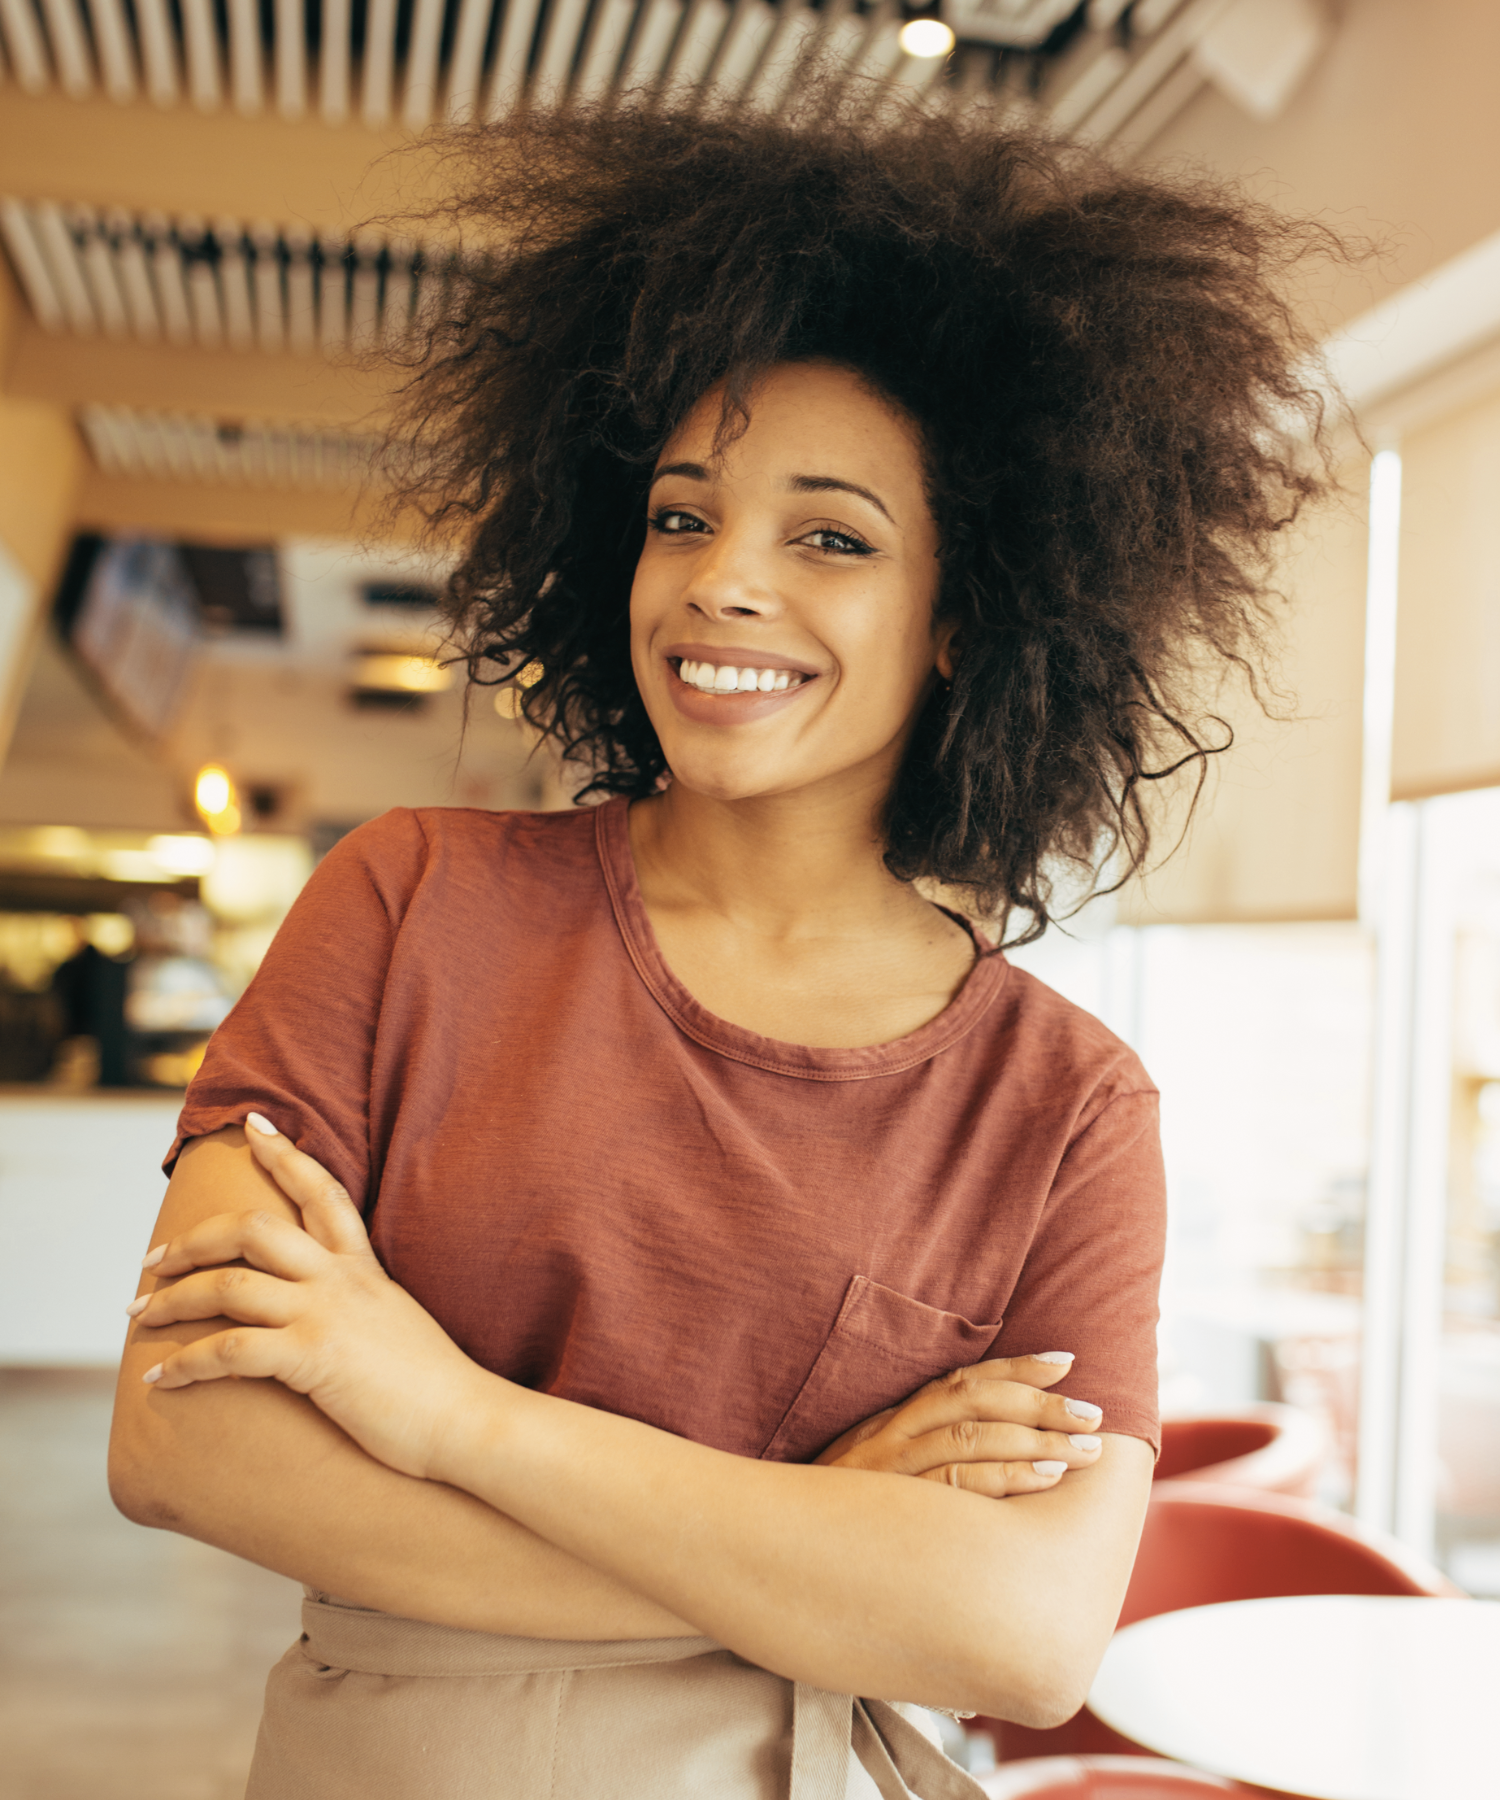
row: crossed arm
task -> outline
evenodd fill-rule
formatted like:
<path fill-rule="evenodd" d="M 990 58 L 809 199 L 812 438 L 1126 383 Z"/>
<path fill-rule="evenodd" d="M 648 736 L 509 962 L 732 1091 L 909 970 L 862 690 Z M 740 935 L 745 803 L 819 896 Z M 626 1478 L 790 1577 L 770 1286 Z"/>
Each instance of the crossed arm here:
<path fill-rule="evenodd" d="M 1106 1436 L 1097 1452 L 1070 1446 L 1080 1427 L 1042 1384 L 1061 1372 L 994 1365 L 932 1388 L 835 1445 L 815 1467 L 760 1462 L 699 1446 L 633 1421 L 519 1388 L 475 1366 L 377 1265 L 353 1208 L 319 1167 L 278 1137 L 249 1144 L 237 1129 L 194 1143 L 179 1163 L 153 1243 L 163 1247 L 124 1358 L 111 1455 L 111 1491 L 129 1517 L 210 1541 L 361 1605 L 471 1628 L 543 1637 L 608 1639 L 705 1633 L 766 1668 L 832 1689 L 967 1709 L 1043 1726 L 1069 1716 L 1081 1702 L 1119 1610 L 1150 1482 L 1150 1451 L 1135 1439 Z M 1068 1462 L 1066 1477 L 1035 1473 L 1033 1460 Z"/>

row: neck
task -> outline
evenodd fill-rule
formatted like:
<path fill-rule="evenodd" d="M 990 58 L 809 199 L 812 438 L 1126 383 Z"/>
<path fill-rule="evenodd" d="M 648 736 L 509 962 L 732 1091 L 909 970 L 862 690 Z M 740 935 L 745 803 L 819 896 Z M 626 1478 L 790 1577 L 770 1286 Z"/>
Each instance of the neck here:
<path fill-rule="evenodd" d="M 676 785 L 631 808 L 631 838 L 639 877 L 648 905 L 705 907 L 761 935 L 785 939 L 879 932 L 924 903 L 883 866 L 883 786 L 851 794 L 820 791 L 721 801 Z"/>

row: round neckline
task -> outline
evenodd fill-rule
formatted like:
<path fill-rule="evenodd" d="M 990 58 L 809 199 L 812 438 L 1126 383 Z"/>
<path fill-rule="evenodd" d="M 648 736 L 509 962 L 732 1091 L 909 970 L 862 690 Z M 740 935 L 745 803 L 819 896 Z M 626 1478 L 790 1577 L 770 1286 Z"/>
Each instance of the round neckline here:
<path fill-rule="evenodd" d="M 978 956 L 958 992 L 943 1010 L 913 1032 L 881 1044 L 850 1048 L 815 1047 L 782 1042 L 736 1025 L 713 1014 L 690 993 L 667 964 L 648 916 L 639 885 L 628 830 L 629 800 L 617 797 L 598 806 L 594 811 L 597 852 L 615 918 L 629 956 L 648 991 L 681 1031 L 705 1048 L 736 1061 L 774 1073 L 811 1080 L 838 1081 L 892 1075 L 929 1060 L 968 1034 L 996 998 L 1010 967 L 1000 953 Z"/>

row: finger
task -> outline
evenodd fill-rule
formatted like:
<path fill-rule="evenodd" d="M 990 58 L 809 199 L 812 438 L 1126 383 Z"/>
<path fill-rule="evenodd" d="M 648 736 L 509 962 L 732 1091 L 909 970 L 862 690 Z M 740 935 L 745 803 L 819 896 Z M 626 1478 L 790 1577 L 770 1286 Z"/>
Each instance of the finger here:
<path fill-rule="evenodd" d="M 920 1475 L 948 1465 L 1059 1461 L 1070 1467 L 1084 1467 L 1098 1460 L 1103 1442 L 1097 1435 L 1045 1432 L 1008 1424 L 995 1425 L 963 1420 L 900 1446 L 883 1466 L 901 1474 Z"/>
<path fill-rule="evenodd" d="M 192 1273 L 131 1305 L 127 1310 L 143 1327 L 156 1328 L 179 1322 L 223 1317 L 247 1324 L 272 1327 L 289 1325 L 303 1314 L 302 1298 L 294 1285 L 251 1268 L 237 1265 Z"/>
<path fill-rule="evenodd" d="M 1032 1462 L 1024 1461 L 1003 1463 L 953 1464 L 925 1472 L 923 1478 L 992 1498 L 1003 1498 L 1018 1494 L 1042 1492 L 1056 1486 L 1067 1471 L 1065 1465 L 1055 1461 Z"/>
<path fill-rule="evenodd" d="M 1074 1357 L 1070 1351 L 1048 1351 L 1018 1357 L 991 1359 L 970 1366 L 970 1372 L 987 1379 L 1008 1380 L 1038 1389 L 1048 1388 L 1064 1378 L 1072 1368 Z"/>
<path fill-rule="evenodd" d="M 325 1248 L 344 1254 L 370 1253 L 369 1239 L 362 1219 L 344 1187 L 320 1164 L 294 1146 L 263 1114 L 252 1112 L 247 1115 L 245 1137 L 256 1160 L 300 1210 L 306 1230 Z"/>
<path fill-rule="evenodd" d="M 1026 1384 L 986 1377 L 984 1364 L 953 1372 L 927 1385 L 894 1414 L 883 1431 L 887 1438 L 914 1437 L 965 1421 L 1016 1423 L 1038 1429 L 1073 1431 L 1098 1429 L 1103 1412 L 1093 1404 L 1051 1395 Z"/>
<path fill-rule="evenodd" d="M 288 1280 L 306 1279 L 324 1266 L 328 1253 L 294 1222 L 263 1210 L 224 1214 L 197 1223 L 186 1232 L 151 1251 L 143 1261 L 143 1269 L 160 1279 L 183 1274 L 193 1270 L 243 1259 L 253 1267 Z"/>
<path fill-rule="evenodd" d="M 274 1330 L 238 1327 L 203 1338 L 166 1358 L 145 1373 L 142 1381 L 166 1391 L 227 1377 L 273 1379 L 287 1375 L 297 1355 L 287 1333 Z"/>

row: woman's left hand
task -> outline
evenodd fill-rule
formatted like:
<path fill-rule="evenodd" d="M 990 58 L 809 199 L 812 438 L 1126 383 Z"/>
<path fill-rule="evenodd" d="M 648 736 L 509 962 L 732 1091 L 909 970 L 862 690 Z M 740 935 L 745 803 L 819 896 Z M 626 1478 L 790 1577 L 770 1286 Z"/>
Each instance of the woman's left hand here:
<path fill-rule="evenodd" d="M 236 1323 L 170 1354 L 144 1377 L 164 1391 L 228 1376 L 275 1379 L 310 1399 L 373 1456 L 395 1470 L 426 1478 L 477 1385 L 494 1381 L 461 1351 L 426 1311 L 386 1274 L 374 1254 L 361 1218 L 342 1186 L 282 1135 L 251 1125 L 245 1136 L 257 1161 L 301 1211 L 305 1230 L 269 1212 L 227 1214 L 208 1219 L 147 1255 L 146 1272 L 167 1283 L 129 1309 L 143 1327 L 224 1317 Z"/>

